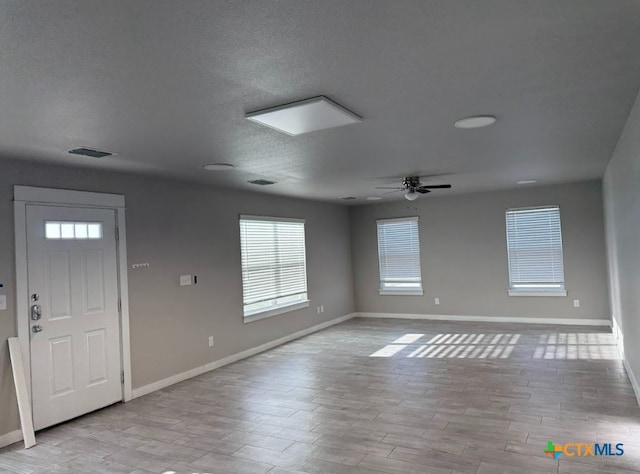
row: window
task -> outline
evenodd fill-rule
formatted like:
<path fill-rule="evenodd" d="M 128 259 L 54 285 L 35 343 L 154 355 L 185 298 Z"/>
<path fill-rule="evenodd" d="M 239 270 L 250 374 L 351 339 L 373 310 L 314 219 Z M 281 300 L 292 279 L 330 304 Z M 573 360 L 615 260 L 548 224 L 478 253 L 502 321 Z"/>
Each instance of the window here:
<path fill-rule="evenodd" d="M 244 316 L 246 322 L 267 317 L 308 306 L 306 268 L 305 225 L 303 220 L 248 216 L 240 216 L 241 255 L 242 267 Z"/>
<path fill-rule="evenodd" d="M 506 211 L 506 225 L 508 260 L 510 287 L 509 294 L 513 296 L 566 296 L 564 280 L 562 238 L 561 231 L 560 211 L 558 206 L 532 208 L 512 209 Z"/>
<path fill-rule="evenodd" d="M 422 295 L 418 217 L 410 217 L 406 218 L 377 220 L 378 251 L 380 274 L 380 294 L 409 294 Z"/>
<path fill-rule="evenodd" d="M 80 222 L 45 221 L 45 239 L 75 240 L 102 239 L 102 223 Z"/>

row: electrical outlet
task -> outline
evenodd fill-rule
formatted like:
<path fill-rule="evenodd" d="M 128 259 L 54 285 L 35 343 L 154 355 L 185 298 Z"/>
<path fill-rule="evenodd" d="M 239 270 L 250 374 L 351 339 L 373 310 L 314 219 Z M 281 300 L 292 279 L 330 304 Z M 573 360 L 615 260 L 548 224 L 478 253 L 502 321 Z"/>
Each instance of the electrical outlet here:
<path fill-rule="evenodd" d="M 573 301 L 573 305 L 575 308 L 579 308 L 580 306 L 580 300 L 578 299 L 574 299 Z"/>
<path fill-rule="evenodd" d="M 180 286 L 187 286 L 192 284 L 191 275 L 181 275 L 180 278 Z"/>
<path fill-rule="evenodd" d="M 150 264 L 148 263 L 140 263 L 136 264 L 132 264 L 132 268 L 135 269 L 149 268 L 150 266 Z"/>
<path fill-rule="evenodd" d="M 440 305 L 440 301 L 439 297 L 435 297 L 434 300 L 435 305 Z"/>
<path fill-rule="evenodd" d="M 208 341 L 208 343 L 209 347 L 213 347 L 214 345 L 214 340 L 213 336 L 209 336 Z"/>

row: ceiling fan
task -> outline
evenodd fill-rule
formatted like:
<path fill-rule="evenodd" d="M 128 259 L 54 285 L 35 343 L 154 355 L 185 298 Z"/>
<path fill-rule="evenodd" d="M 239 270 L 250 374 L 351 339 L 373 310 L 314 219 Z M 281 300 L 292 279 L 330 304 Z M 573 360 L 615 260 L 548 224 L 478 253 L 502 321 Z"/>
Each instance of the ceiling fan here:
<path fill-rule="evenodd" d="M 402 187 L 378 187 L 375 189 L 392 189 L 391 193 L 401 191 L 405 191 L 404 195 L 407 200 L 414 201 L 421 194 L 425 194 L 431 192 L 432 189 L 448 189 L 452 187 L 450 184 L 436 185 L 425 185 L 421 184 L 419 176 L 410 176 L 402 178 Z"/>

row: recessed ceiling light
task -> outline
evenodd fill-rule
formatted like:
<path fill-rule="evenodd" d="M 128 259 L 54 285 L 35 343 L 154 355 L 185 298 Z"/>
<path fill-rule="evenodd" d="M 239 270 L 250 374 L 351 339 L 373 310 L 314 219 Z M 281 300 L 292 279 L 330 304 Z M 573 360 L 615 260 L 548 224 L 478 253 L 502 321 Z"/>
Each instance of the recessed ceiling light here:
<path fill-rule="evenodd" d="M 245 114 L 247 119 L 293 136 L 324 129 L 358 123 L 362 121 L 360 117 L 322 95 L 313 98 Z"/>
<path fill-rule="evenodd" d="M 534 179 L 530 179 L 528 180 L 521 180 L 516 182 L 517 185 L 520 185 L 533 184 L 537 182 L 538 181 Z"/>
<path fill-rule="evenodd" d="M 372 201 L 380 200 L 383 198 L 379 196 L 370 196 L 366 198 L 367 200 Z"/>
<path fill-rule="evenodd" d="M 473 116 L 467 117 L 457 120 L 454 124 L 456 128 L 465 129 L 479 128 L 488 126 L 494 124 L 496 121 L 496 117 L 489 115 L 479 115 L 477 116 Z"/>
<path fill-rule="evenodd" d="M 235 166 L 231 164 L 225 163 L 215 163 L 211 164 L 208 164 L 203 166 L 204 169 L 210 171 L 224 171 L 233 169 Z"/>

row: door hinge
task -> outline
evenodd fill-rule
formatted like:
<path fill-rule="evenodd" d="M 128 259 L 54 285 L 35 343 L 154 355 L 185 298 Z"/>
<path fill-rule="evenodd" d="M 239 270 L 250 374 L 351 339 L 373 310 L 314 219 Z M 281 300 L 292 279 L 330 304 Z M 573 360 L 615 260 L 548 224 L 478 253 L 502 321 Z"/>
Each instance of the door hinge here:
<path fill-rule="evenodd" d="M 121 299 L 118 299 L 118 312 L 121 313 L 122 311 L 122 303 Z"/>
<path fill-rule="evenodd" d="M 124 384 L 125 380 L 125 376 L 124 371 L 121 371 L 121 383 Z"/>

